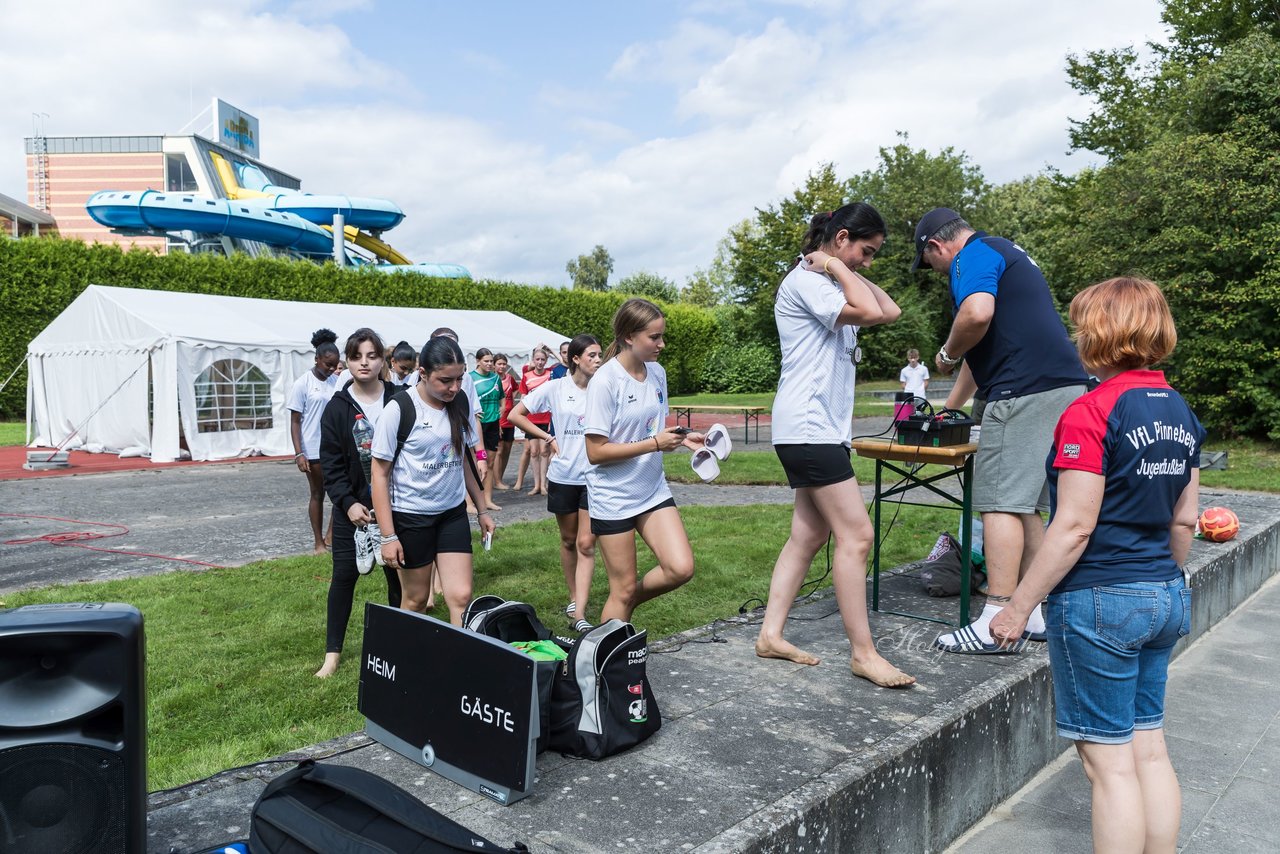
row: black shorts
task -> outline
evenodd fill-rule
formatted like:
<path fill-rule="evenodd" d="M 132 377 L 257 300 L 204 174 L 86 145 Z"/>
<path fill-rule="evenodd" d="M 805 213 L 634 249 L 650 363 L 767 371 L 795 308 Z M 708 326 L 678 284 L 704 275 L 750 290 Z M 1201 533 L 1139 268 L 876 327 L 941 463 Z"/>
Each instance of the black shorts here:
<path fill-rule="evenodd" d="M 439 553 L 472 553 L 471 530 L 464 502 L 455 507 L 437 514 L 417 514 L 397 511 L 393 512 L 394 531 L 399 538 L 404 554 L 404 567 L 410 569 L 422 568 L 433 562 Z"/>
<path fill-rule="evenodd" d="M 500 442 L 501 430 L 499 426 L 499 422 L 495 420 L 491 422 L 481 422 L 483 446 L 486 450 L 491 452 L 497 450 Z"/>
<path fill-rule="evenodd" d="M 547 507 L 549 512 L 558 515 L 576 514 L 577 510 L 588 510 L 587 486 L 581 485 L 561 484 L 547 479 Z"/>
<path fill-rule="evenodd" d="M 500 435 L 503 442 L 514 442 L 514 426 L 500 427 Z"/>
<path fill-rule="evenodd" d="M 591 531 L 593 535 L 599 536 L 624 533 L 636 529 L 636 523 L 638 519 L 660 509 L 677 506 L 674 498 L 670 498 L 665 501 L 635 516 L 618 520 L 607 520 L 591 519 Z"/>
<path fill-rule="evenodd" d="M 793 489 L 823 486 L 840 482 L 854 477 L 851 462 L 850 449 L 842 444 L 791 444 L 773 446 L 781 462 L 788 479 L 789 486 Z"/>

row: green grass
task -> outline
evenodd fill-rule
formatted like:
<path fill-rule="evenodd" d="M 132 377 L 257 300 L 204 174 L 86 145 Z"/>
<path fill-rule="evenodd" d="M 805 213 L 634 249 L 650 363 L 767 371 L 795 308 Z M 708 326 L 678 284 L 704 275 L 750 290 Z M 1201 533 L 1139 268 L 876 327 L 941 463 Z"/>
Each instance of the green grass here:
<path fill-rule="evenodd" d="M 714 482 L 719 485 L 785 485 L 787 481 L 781 465 L 776 454 L 772 449 L 745 451 L 735 450 L 728 459 L 720 463 L 720 475 Z M 695 484 L 703 482 L 691 469 L 688 452 L 666 454 L 664 458 L 664 470 L 669 481 Z M 874 482 L 874 460 L 854 456 L 852 460 L 854 471 L 860 482 L 866 484 Z"/>
<path fill-rule="evenodd" d="M 2 607 L 69 601 L 116 601 L 134 604 L 146 617 L 147 659 L 149 784 L 152 789 L 179 785 L 228 768 L 260 760 L 359 729 L 364 723 L 355 706 L 364 601 L 385 602 L 385 585 L 378 572 L 360 582 L 342 667 L 334 678 L 319 681 L 312 675 L 322 660 L 329 558 L 305 556 L 222 570 L 181 572 L 109 582 L 56 587 L 5 595 Z M 765 596 L 774 559 L 787 536 L 791 507 L 785 506 L 685 507 L 681 512 L 695 550 L 696 576 L 687 586 L 639 608 L 635 620 L 653 639 L 736 614 L 744 601 Z M 474 590 L 532 603 L 552 630 L 566 631 L 561 612 L 567 597 L 558 560 L 558 538 L 552 521 L 516 524 L 499 529 L 491 553 L 477 553 Z M 926 555 L 938 531 L 954 525 L 955 511 L 905 507 L 885 546 L 886 567 Z M 597 617 L 608 587 L 599 564 L 590 615 Z M 820 553 L 811 577 L 820 577 L 826 564 Z M 652 566 L 652 556 L 642 549 L 640 566 Z"/>
<path fill-rule="evenodd" d="M 770 392 L 726 394 L 702 394 L 674 396 L 670 399 L 671 406 L 762 406 L 766 415 L 771 413 L 775 394 Z M 865 417 L 890 414 L 892 407 L 892 401 L 882 401 L 867 394 L 855 394 L 855 417 Z M 876 390 L 899 389 L 901 384 L 891 381 L 879 381 L 875 382 L 858 382 L 857 392 Z"/>
<path fill-rule="evenodd" d="M 1269 492 L 1280 492 L 1280 444 L 1254 440 L 1243 439 L 1216 441 L 1211 438 L 1204 443 L 1207 450 L 1228 450 L 1228 470 L 1203 470 L 1200 475 L 1202 487 L 1221 488 Z"/>
<path fill-rule="evenodd" d="M 0 446 L 20 446 L 25 444 L 26 434 L 26 426 L 25 421 L 0 421 Z"/>

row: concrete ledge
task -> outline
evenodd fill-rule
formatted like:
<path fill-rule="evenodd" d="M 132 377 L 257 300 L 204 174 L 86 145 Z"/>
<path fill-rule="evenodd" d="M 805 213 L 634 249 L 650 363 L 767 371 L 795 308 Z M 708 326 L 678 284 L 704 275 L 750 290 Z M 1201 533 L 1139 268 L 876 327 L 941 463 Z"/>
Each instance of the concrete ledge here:
<path fill-rule="evenodd" d="M 848 674 L 847 643 L 831 596 L 819 596 L 796 608 L 787 636 L 824 659 L 818 668 L 760 659 L 753 654 L 756 622 L 743 617 L 655 644 L 647 666 L 665 719 L 663 731 L 636 750 L 595 763 L 545 754 L 539 758 L 535 792 L 508 808 L 474 795 L 356 734 L 311 748 L 308 755 L 339 754 L 329 761 L 371 769 L 501 845 L 524 840 L 536 852 L 656 851 L 739 852 L 920 852 L 941 850 L 1068 747 L 1055 733 L 1047 656 L 1042 646 L 1020 656 L 950 656 L 931 649 L 939 625 L 881 613 L 872 615 L 872 628 L 885 655 L 920 679 L 920 686 L 903 692 L 879 689 Z M 1195 593 L 1192 637 L 1202 634 L 1280 569 L 1280 497 L 1206 492 L 1201 503 L 1231 505 L 1244 522 L 1240 538 L 1228 544 L 1195 543 L 1190 561 Z M 148 828 L 152 852 L 188 851 L 248 835 L 249 810 L 266 780 L 285 769 L 279 765 L 226 774 L 198 786 L 153 796 Z M 909 565 L 882 581 L 882 606 L 954 619 L 956 601 L 928 599 Z"/>

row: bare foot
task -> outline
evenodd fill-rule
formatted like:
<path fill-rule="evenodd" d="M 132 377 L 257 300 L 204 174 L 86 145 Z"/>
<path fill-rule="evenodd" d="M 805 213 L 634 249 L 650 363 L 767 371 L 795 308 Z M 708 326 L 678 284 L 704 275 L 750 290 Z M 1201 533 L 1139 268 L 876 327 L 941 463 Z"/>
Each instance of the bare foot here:
<path fill-rule="evenodd" d="M 328 546 L 323 543 L 318 543 L 314 545 L 313 554 L 318 555 L 323 555 L 328 553 Z"/>
<path fill-rule="evenodd" d="M 511 489 L 510 486 L 500 481 L 496 481 L 494 484 L 494 489 L 501 491 L 506 491 Z"/>
<path fill-rule="evenodd" d="M 756 640 L 755 650 L 758 657 L 780 659 L 811 666 L 820 664 L 819 658 L 798 648 L 784 639 L 773 641 L 767 640 L 762 636 Z"/>
<path fill-rule="evenodd" d="M 337 671 L 340 658 L 340 653 L 326 653 L 323 665 L 314 675 L 318 678 L 327 678 L 333 675 Z"/>
<path fill-rule="evenodd" d="M 528 496 L 536 496 L 542 494 L 541 490 L 535 487 L 535 488 L 529 491 Z"/>
<path fill-rule="evenodd" d="M 851 669 L 854 675 L 868 680 L 879 686 L 889 688 L 904 688 L 915 684 L 916 679 L 900 671 L 886 660 L 878 655 L 874 658 L 863 661 L 851 660 Z"/>
<path fill-rule="evenodd" d="M 502 507 L 490 501 L 485 503 L 488 510 L 501 511 Z"/>
<path fill-rule="evenodd" d="M 523 482 L 518 480 L 512 488 L 517 491 L 522 490 L 523 488 Z"/>

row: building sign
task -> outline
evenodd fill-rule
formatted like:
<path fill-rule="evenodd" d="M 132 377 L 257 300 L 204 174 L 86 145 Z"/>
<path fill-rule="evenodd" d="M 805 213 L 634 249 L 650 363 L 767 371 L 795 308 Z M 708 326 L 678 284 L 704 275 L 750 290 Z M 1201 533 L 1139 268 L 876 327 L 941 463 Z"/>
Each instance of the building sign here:
<path fill-rule="evenodd" d="M 213 104 L 216 140 L 221 144 L 255 159 L 260 158 L 259 139 L 259 124 L 258 119 L 215 97 Z"/>

